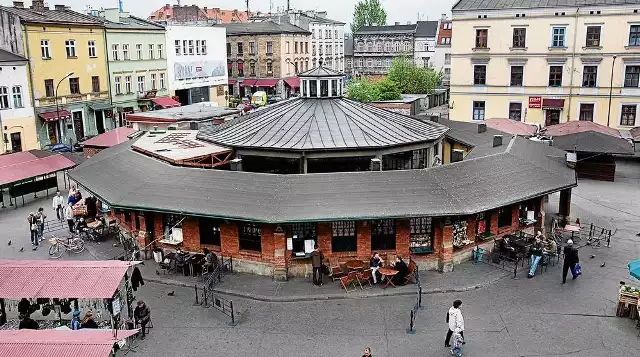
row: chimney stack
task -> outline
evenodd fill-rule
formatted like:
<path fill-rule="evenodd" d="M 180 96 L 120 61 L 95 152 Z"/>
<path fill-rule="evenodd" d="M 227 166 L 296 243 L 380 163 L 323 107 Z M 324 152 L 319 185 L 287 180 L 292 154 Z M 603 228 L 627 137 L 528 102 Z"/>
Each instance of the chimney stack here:
<path fill-rule="evenodd" d="M 498 147 L 502 145 L 503 136 L 501 135 L 494 135 L 493 138 L 493 147 Z"/>
<path fill-rule="evenodd" d="M 45 9 L 44 0 L 33 0 L 32 2 L 31 9 L 35 11 L 39 11 L 41 12 L 45 11 Z"/>
<path fill-rule="evenodd" d="M 477 132 L 480 133 L 478 134 L 486 132 L 487 129 L 486 124 L 482 123 L 480 124 L 478 124 L 478 128 Z"/>
<path fill-rule="evenodd" d="M 55 7 L 55 10 L 60 11 L 64 11 L 66 7 L 65 5 L 57 4 L 53 7 Z"/>
<path fill-rule="evenodd" d="M 22 1 L 13 1 L 13 7 L 18 8 L 24 8 L 24 2 Z"/>
<path fill-rule="evenodd" d="M 398 26 L 399 24 L 400 26 L 400 22 L 395 22 L 394 25 Z"/>

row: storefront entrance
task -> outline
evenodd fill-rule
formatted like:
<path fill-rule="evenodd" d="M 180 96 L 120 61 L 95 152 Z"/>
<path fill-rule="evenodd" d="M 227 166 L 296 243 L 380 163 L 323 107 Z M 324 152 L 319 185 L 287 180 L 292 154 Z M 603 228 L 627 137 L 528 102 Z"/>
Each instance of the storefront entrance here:
<path fill-rule="evenodd" d="M 17 132 L 15 133 L 11 133 L 11 142 L 12 152 L 18 152 L 22 151 L 21 133 Z"/>
<path fill-rule="evenodd" d="M 560 123 L 561 114 L 561 110 L 557 109 L 547 109 L 545 110 L 546 114 L 545 126 L 555 125 Z"/>
<path fill-rule="evenodd" d="M 84 137 L 84 129 L 83 116 L 83 112 L 81 111 L 77 111 L 72 113 L 73 124 L 76 137 L 76 141 L 80 141 L 80 139 Z"/>
<path fill-rule="evenodd" d="M 105 132 L 104 119 L 103 111 L 99 110 L 94 112 L 95 116 L 96 123 L 96 127 L 99 135 Z"/>

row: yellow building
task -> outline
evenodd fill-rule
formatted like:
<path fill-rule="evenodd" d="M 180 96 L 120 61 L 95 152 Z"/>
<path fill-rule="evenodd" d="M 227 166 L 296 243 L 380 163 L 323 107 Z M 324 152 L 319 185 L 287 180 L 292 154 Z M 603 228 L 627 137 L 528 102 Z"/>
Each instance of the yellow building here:
<path fill-rule="evenodd" d="M 452 9 L 455 33 L 452 45 L 452 64 L 450 118 L 459 121 L 478 121 L 491 118 L 510 118 L 543 125 L 549 125 L 574 120 L 588 120 L 617 128 L 629 128 L 635 126 L 640 107 L 640 0 L 628 0 L 624 5 L 602 5 L 602 1 L 590 0 L 582 1 L 570 0 L 563 5 L 539 0 L 492 0 L 480 2 L 473 0 L 459 0 Z"/>
<path fill-rule="evenodd" d="M 105 33 L 103 24 L 99 19 L 72 11 L 68 7 L 56 5 L 54 9 L 47 8 L 41 0 L 33 0 L 31 8 L 25 8 L 22 2 L 14 2 L 14 7 L 0 7 L 0 11 L 19 16 L 26 57 L 29 59 L 30 86 L 36 115 L 36 125 L 41 146 L 58 143 L 72 144 L 87 136 L 103 132 L 111 126 L 112 119 L 105 48 Z"/>

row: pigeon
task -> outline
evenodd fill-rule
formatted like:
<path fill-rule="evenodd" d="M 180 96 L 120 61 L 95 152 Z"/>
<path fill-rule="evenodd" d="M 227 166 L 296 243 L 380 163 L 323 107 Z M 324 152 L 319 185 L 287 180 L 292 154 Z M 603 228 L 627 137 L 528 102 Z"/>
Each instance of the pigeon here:
<path fill-rule="evenodd" d="M 173 291 L 170 292 L 166 295 L 171 296 L 175 296 L 175 292 Z"/>
<path fill-rule="evenodd" d="M 596 258 L 595 257 L 595 255 L 590 255 L 590 259 Z"/>
<path fill-rule="evenodd" d="M 19 252 L 23 252 L 24 251 L 24 247 L 20 248 Z"/>
<path fill-rule="evenodd" d="M 10 239 L 8 242 L 8 246 L 11 246 L 12 242 Z"/>
<path fill-rule="evenodd" d="M 603 262 L 600 266 L 601 267 L 605 267 L 606 263 L 607 262 Z"/>

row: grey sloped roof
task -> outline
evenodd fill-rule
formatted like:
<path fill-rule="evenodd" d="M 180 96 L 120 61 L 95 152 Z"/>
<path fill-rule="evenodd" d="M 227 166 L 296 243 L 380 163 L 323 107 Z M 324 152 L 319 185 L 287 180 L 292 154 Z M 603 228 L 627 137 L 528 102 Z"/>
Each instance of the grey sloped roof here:
<path fill-rule="evenodd" d="M 415 35 L 417 37 L 435 37 L 437 33 L 439 22 L 437 21 L 418 21 L 417 24 Z"/>
<path fill-rule="evenodd" d="M 409 25 L 399 25 L 377 26 L 364 26 L 359 29 L 353 34 L 356 35 L 362 34 L 381 33 L 414 33 L 416 30 L 417 24 L 411 24 Z"/>
<path fill-rule="evenodd" d="M 299 27 L 283 21 L 279 24 L 268 19 L 267 21 L 243 23 L 231 23 L 219 25 L 226 28 L 227 35 L 247 35 L 270 34 L 281 34 L 285 33 L 304 34 L 310 34 L 309 31 Z"/>
<path fill-rule="evenodd" d="M 62 10 L 56 10 L 48 9 L 41 12 L 32 10 L 27 8 L 20 8 L 0 6 L 0 9 L 16 14 L 20 17 L 21 21 L 33 23 L 53 23 L 70 24 L 93 25 L 101 26 L 102 22 L 98 19 L 92 16 L 76 12 L 68 9 Z"/>
<path fill-rule="evenodd" d="M 353 38 L 345 38 L 344 43 L 344 52 L 345 56 L 353 56 L 354 52 L 354 49 Z"/>
<path fill-rule="evenodd" d="M 310 70 L 298 74 L 299 77 L 342 77 L 342 75 L 338 72 L 328 68 L 322 66 L 322 58 L 320 61 L 320 66 L 313 68 Z"/>
<path fill-rule="evenodd" d="M 346 99 L 294 99 L 244 117 L 240 117 L 218 126 L 203 128 L 198 135 L 199 139 L 208 141 L 224 146 L 292 151 L 332 150 L 351 149 L 366 149 L 398 146 L 415 143 L 433 141 L 444 135 L 447 130 L 445 126 L 430 122 L 424 122 L 410 117 Z"/>
<path fill-rule="evenodd" d="M 0 62 L 26 62 L 29 61 L 25 58 L 19 55 L 0 49 Z"/>
<path fill-rule="evenodd" d="M 120 18 L 120 22 L 113 22 L 103 19 L 104 24 L 107 29 L 130 29 L 151 30 L 155 30 L 159 31 L 164 30 L 164 26 L 154 22 L 148 21 L 134 16 L 130 16 L 127 18 Z"/>
<path fill-rule="evenodd" d="M 476 147 L 488 143 L 492 143 L 494 135 L 507 135 L 506 133 L 487 127 L 485 132 L 481 133 L 478 133 L 478 124 L 471 122 L 463 122 L 439 118 L 437 122 L 451 129 L 446 133 L 446 137 L 452 140 L 471 147 Z M 422 120 L 429 120 L 424 117 L 416 117 Z"/>
<path fill-rule="evenodd" d="M 102 151 L 69 173 L 71 177 L 113 207 L 178 213 L 232 219 L 267 222 L 326 221 L 336 220 L 461 215 L 472 214 L 507 205 L 567 188 L 576 186 L 575 172 L 557 158 L 563 152 L 553 148 L 539 149 L 538 144 L 522 138 L 514 138 L 503 146 L 499 153 L 424 170 L 378 171 L 291 175 L 280 175 L 204 169 L 174 166 L 131 150 L 132 140 Z"/>
<path fill-rule="evenodd" d="M 470 10 L 493 10 L 517 8 L 521 9 L 538 8 L 557 8 L 599 6 L 626 5 L 629 4 L 640 4 L 640 0 L 460 0 L 453 6 L 452 11 L 461 10 L 459 11 Z"/>
<path fill-rule="evenodd" d="M 552 145 L 557 148 L 568 151 L 573 151 L 595 153 L 630 155 L 634 155 L 634 150 L 632 146 L 627 140 L 602 133 L 594 131 L 585 131 L 571 134 L 553 137 Z"/>

